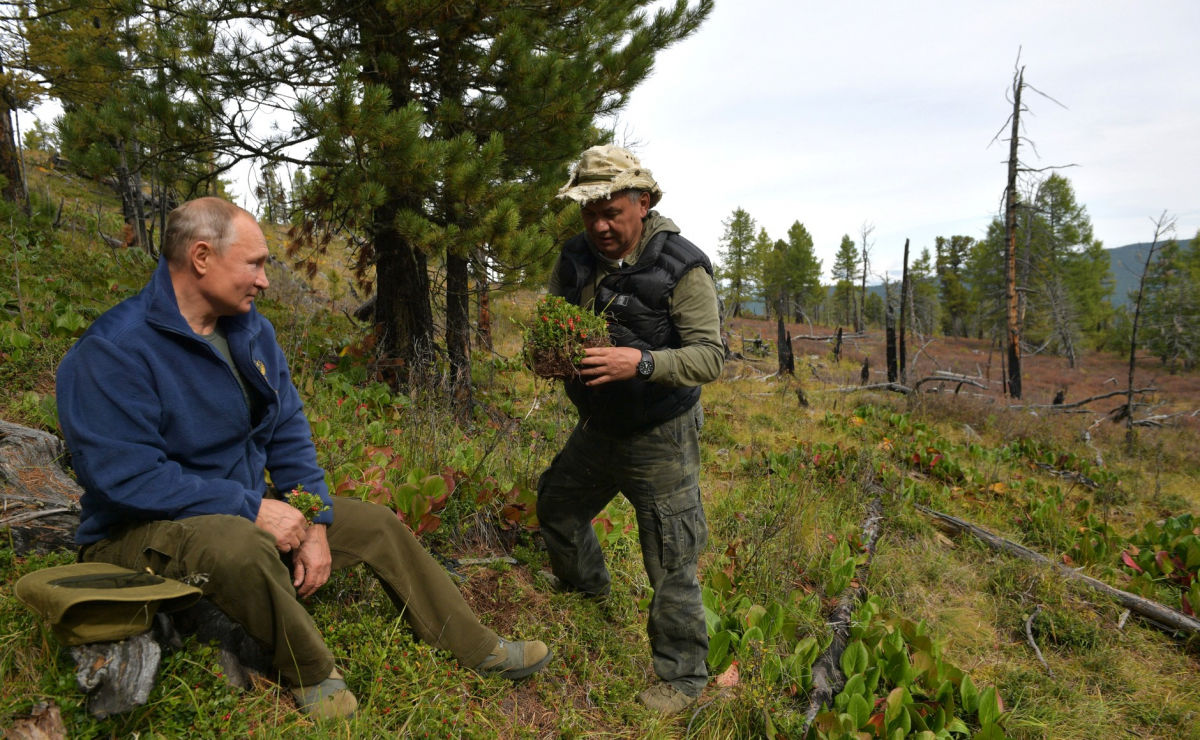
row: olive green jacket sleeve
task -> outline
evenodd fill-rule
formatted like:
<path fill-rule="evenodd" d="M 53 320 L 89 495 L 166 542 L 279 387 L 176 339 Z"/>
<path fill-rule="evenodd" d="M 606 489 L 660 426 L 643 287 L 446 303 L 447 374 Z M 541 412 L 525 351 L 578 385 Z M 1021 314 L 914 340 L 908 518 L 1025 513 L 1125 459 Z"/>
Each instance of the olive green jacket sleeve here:
<path fill-rule="evenodd" d="M 672 322 L 678 331 L 681 339 L 681 348 L 651 351 L 655 367 L 649 381 L 672 386 L 697 386 L 713 381 L 720 375 L 723 366 L 724 350 L 720 335 L 719 309 L 714 281 L 703 268 L 697 267 L 686 273 L 679 281 L 673 291 L 670 310 Z"/>

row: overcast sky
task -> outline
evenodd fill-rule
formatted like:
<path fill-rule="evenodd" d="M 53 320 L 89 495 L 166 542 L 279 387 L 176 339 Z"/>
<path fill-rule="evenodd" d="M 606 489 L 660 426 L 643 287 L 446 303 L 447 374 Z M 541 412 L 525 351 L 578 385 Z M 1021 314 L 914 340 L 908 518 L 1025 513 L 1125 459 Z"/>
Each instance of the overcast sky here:
<path fill-rule="evenodd" d="M 1006 174 L 1008 98 L 1019 51 L 1026 82 L 1054 100 L 1026 91 L 1023 131 L 1036 148 L 1024 146 L 1021 157 L 1028 166 L 1078 165 L 1062 171 L 1091 217 L 1096 236 L 1109 248 L 1151 240 L 1154 220 L 1164 211 L 1177 218 L 1177 236 L 1189 239 L 1200 229 L 1200 4 L 1195 0 L 1109 1 L 1014 0 L 1002 3 L 927 0 L 819 2 L 788 0 L 718 0 L 712 15 L 695 35 L 660 54 L 652 77 L 636 90 L 617 123 L 618 141 L 630 143 L 666 192 L 658 209 L 715 259 L 726 221 L 737 207 L 744 208 L 773 239 L 781 239 L 798 219 L 811 233 L 826 276 L 843 233 L 858 242 L 863 224 L 872 225 L 871 272 L 899 271 L 905 237 L 910 239 L 913 259 L 939 235 L 982 236 L 1001 206 Z"/>

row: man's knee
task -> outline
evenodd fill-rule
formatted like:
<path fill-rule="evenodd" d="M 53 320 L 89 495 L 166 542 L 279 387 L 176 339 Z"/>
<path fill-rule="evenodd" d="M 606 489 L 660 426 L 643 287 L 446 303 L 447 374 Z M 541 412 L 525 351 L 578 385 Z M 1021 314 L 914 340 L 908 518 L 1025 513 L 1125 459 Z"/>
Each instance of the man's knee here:
<path fill-rule="evenodd" d="M 177 541 L 176 557 L 197 567 L 204 568 L 236 575 L 252 568 L 278 568 L 279 554 L 272 537 L 247 519 L 237 516 L 215 515 L 190 518 L 180 521 L 182 534 Z"/>

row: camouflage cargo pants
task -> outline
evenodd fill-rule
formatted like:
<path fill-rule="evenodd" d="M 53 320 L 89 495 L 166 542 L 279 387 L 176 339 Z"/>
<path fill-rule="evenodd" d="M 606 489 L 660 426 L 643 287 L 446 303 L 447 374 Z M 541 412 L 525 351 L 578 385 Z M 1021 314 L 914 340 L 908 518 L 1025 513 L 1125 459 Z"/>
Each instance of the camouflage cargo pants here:
<path fill-rule="evenodd" d="M 610 577 L 591 521 L 620 492 L 635 508 L 644 566 L 654 592 L 647 624 L 656 675 L 689 695 L 698 695 L 707 681 L 706 662 L 708 643 L 697 573 L 698 558 L 707 541 L 707 527 L 699 490 L 699 431 L 704 419 L 699 402 L 678 417 L 638 434 L 616 437 L 577 425 L 564 447 L 538 481 L 537 513 L 554 574 L 570 587 L 586 593 L 605 594 L 610 590 Z"/>

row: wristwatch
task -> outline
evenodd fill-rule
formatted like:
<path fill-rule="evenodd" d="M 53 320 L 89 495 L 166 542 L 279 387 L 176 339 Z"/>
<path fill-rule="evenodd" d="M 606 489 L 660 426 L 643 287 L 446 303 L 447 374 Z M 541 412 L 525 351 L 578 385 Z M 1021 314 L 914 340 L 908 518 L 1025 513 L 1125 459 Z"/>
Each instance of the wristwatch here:
<path fill-rule="evenodd" d="M 651 353 L 647 350 L 642 350 L 641 355 L 641 359 L 638 363 L 636 369 L 637 376 L 643 379 L 649 379 L 654 370 L 654 361 Z"/>

